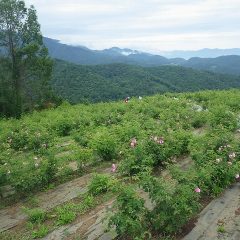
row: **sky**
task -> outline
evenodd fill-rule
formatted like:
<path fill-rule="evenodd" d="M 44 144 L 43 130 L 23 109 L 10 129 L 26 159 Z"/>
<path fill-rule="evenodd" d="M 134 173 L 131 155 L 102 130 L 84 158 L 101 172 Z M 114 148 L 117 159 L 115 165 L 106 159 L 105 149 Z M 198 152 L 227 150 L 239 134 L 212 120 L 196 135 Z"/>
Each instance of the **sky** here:
<path fill-rule="evenodd" d="M 103 49 L 115 46 L 123 48 L 128 48 L 157 53 L 162 51 L 181 50 L 195 50 L 205 48 L 240 48 L 240 0 L 25 0 L 26 6 L 34 5 L 37 11 L 39 23 L 41 24 L 41 30 L 44 36 L 60 40 L 63 43 L 85 46 L 92 49 Z"/>

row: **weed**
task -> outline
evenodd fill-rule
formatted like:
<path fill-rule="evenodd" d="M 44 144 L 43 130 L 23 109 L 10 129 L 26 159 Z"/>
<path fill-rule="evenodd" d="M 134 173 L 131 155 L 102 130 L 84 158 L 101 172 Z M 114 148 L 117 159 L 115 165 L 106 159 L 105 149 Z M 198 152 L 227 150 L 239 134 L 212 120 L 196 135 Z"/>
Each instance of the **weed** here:
<path fill-rule="evenodd" d="M 23 208 L 23 211 L 28 215 L 28 219 L 31 223 L 35 224 L 36 223 L 41 223 L 45 221 L 46 217 L 46 212 L 43 210 L 39 208 L 30 209 L 28 208 Z"/>
<path fill-rule="evenodd" d="M 56 210 L 57 214 L 57 225 L 64 225 L 69 223 L 73 221 L 76 217 L 76 213 L 75 208 L 76 210 L 76 205 L 71 203 L 70 203 L 68 204 L 67 204 L 57 208 Z"/>
<path fill-rule="evenodd" d="M 49 228 L 45 225 L 39 224 L 38 223 L 37 230 L 34 230 L 32 233 L 32 235 L 33 239 L 45 237 L 48 233 L 49 232 Z"/>
<path fill-rule="evenodd" d="M 218 225 L 217 232 L 221 233 L 225 233 L 226 231 L 223 225 L 220 225 L 219 227 Z"/>

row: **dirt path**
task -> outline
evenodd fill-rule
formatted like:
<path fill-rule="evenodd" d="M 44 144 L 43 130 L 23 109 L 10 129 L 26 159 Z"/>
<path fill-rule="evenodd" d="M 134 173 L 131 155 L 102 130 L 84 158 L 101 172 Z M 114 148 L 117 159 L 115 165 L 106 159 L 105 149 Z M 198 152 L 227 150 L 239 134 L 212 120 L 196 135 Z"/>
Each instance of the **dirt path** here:
<path fill-rule="evenodd" d="M 77 197 L 81 194 L 85 193 L 87 190 L 87 185 L 91 178 L 92 174 L 88 174 L 83 176 L 63 184 L 62 184 L 51 190 L 37 194 L 35 196 L 39 203 L 37 207 L 47 210 L 51 209 L 59 205 Z M 8 230 L 18 225 L 21 221 L 26 219 L 27 216 L 22 212 L 21 208 L 23 207 L 23 203 L 19 203 L 17 204 L 0 210 L 0 232 Z M 111 168 L 107 168 L 98 172 L 105 173 L 110 173 Z"/>
<path fill-rule="evenodd" d="M 185 171 L 187 170 L 194 165 L 194 162 L 190 156 L 183 156 L 185 157 L 181 157 L 177 159 L 177 164 L 175 164 L 179 167 L 180 167 L 181 170 Z"/>
<path fill-rule="evenodd" d="M 61 227 L 56 229 L 45 237 L 44 240 L 53 240 L 57 239 L 66 240 L 64 239 L 70 240 L 74 240 L 80 235 L 81 239 L 92 240 L 111 240 L 116 237 L 116 233 L 114 229 L 110 231 L 106 231 L 110 215 L 114 214 L 113 213 L 113 206 L 115 199 L 112 199 L 98 206 L 90 212 L 84 215 L 80 216 L 72 223 Z M 153 205 L 150 200 L 147 193 L 140 189 L 137 189 L 139 196 L 145 200 L 145 205 L 149 210 L 153 209 Z"/>
<path fill-rule="evenodd" d="M 79 236 L 83 239 L 92 240 L 97 239 L 108 240 L 113 239 L 116 235 L 115 231 L 107 232 L 104 231 L 107 229 L 107 221 L 104 220 L 112 213 L 112 209 L 114 198 L 105 203 L 98 206 L 90 212 L 82 216 L 79 216 L 73 223 L 60 227 L 56 229 L 45 237 L 44 240 L 54 240 L 56 239 L 63 240 L 65 239 L 72 240 Z"/>
<path fill-rule="evenodd" d="M 222 196 L 214 200 L 200 213 L 198 221 L 196 225 L 192 231 L 188 235 L 183 238 L 183 240 L 240 240 L 240 183 L 237 183 L 232 187 L 228 189 L 224 192 Z M 218 231 L 221 230 L 221 232 Z"/>

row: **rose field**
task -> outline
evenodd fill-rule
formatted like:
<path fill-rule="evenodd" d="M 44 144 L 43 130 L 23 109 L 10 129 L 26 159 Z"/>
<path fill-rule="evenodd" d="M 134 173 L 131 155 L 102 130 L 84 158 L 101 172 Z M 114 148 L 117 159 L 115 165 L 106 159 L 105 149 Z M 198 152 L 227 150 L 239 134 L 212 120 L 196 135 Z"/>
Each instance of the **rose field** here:
<path fill-rule="evenodd" d="M 132 98 L 128 101 L 105 103 L 71 105 L 65 102 L 59 107 L 23 115 L 20 119 L 0 119 L 0 240 L 36 239 L 160 239 L 164 240 L 177 239 L 216 239 L 212 238 L 186 238 L 195 226 L 202 210 L 214 201 L 222 197 L 227 189 L 239 188 L 240 160 L 240 90 L 227 90 L 225 91 L 206 91 L 191 93 L 170 93 L 140 98 Z M 230 236 L 225 223 L 217 223 L 215 234 L 223 237 Z"/>

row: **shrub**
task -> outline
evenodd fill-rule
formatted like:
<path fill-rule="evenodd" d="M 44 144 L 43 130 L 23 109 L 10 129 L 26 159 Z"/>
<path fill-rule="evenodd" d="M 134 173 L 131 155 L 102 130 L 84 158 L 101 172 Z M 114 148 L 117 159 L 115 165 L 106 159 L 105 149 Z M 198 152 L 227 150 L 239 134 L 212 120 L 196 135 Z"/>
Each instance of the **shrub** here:
<path fill-rule="evenodd" d="M 158 144 L 152 140 L 148 140 L 146 144 L 146 153 L 150 155 L 153 161 L 155 166 L 164 166 L 166 163 L 169 156 L 167 153 L 166 148 L 167 150 L 166 143 L 165 143 L 162 145 Z"/>
<path fill-rule="evenodd" d="M 69 223 L 73 221 L 76 217 L 76 213 L 75 211 L 76 205 L 74 204 L 68 203 L 70 204 L 67 204 L 57 208 L 56 210 L 57 214 L 57 225 L 64 225 Z"/>
<path fill-rule="evenodd" d="M 48 234 L 49 230 L 49 229 L 46 225 L 38 224 L 37 230 L 34 230 L 32 233 L 33 240 L 34 239 L 38 238 L 42 238 L 44 237 Z"/>
<path fill-rule="evenodd" d="M 57 133 L 58 136 L 68 136 L 70 134 L 71 130 L 73 130 L 75 127 L 75 125 L 73 121 L 67 117 L 66 118 L 62 117 L 63 118 L 58 118 L 54 125 L 52 126 L 51 126 L 53 130 Z"/>
<path fill-rule="evenodd" d="M 196 128 L 200 128 L 204 126 L 207 122 L 209 117 L 209 114 L 204 111 L 205 112 L 197 112 L 193 115 L 195 116 L 192 116 L 192 127 Z"/>
<path fill-rule="evenodd" d="M 233 140 L 232 133 L 229 133 L 229 131 L 225 129 L 214 129 L 206 134 L 206 135 L 198 137 L 194 137 L 192 138 L 188 147 L 191 156 L 195 163 L 200 166 L 200 165 L 203 166 L 209 162 L 215 161 L 218 157 L 222 157 L 227 154 L 226 153 L 227 148 L 224 148 L 223 152 L 218 150 L 223 146 L 227 146 L 232 143 Z"/>
<path fill-rule="evenodd" d="M 88 185 L 89 193 L 93 195 L 98 195 L 109 191 L 113 189 L 114 185 L 116 185 L 117 182 L 116 181 L 114 178 L 108 175 L 104 174 L 96 174 L 93 178 L 89 186 Z"/>
<path fill-rule="evenodd" d="M 89 142 L 89 140 L 87 136 L 85 135 L 83 134 L 85 133 L 83 133 L 78 132 L 73 135 L 75 141 L 78 143 L 83 147 L 87 147 Z"/>
<path fill-rule="evenodd" d="M 198 194 L 194 192 L 194 189 L 192 185 L 181 184 L 177 184 L 175 188 L 172 192 L 167 189 L 170 187 L 164 187 L 164 185 L 156 187 L 157 186 L 153 187 L 153 191 L 156 193 L 152 193 L 152 199 L 156 204 L 155 208 L 151 212 L 149 215 L 149 219 L 152 224 L 153 230 L 163 232 L 161 233 L 171 234 L 178 231 L 194 214 L 196 214 L 200 206 L 198 202 L 199 196 Z"/>
<path fill-rule="evenodd" d="M 109 227 L 115 226 L 118 237 L 124 238 L 139 239 L 144 239 L 142 238 L 147 231 L 147 222 L 145 218 L 147 212 L 144 206 L 144 200 L 138 197 L 132 188 L 128 186 L 123 188 L 117 199 L 116 205 L 117 211 L 110 219 L 109 223 Z"/>
<path fill-rule="evenodd" d="M 41 223 L 45 221 L 46 217 L 46 213 L 43 209 L 37 208 L 32 209 L 26 208 L 24 208 L 23 211 L 28 215 L 28 219 L 30 222 L 35 224 L 36 223 Z"/>
<path fill-rule="evenodd" d="M 228 110 L 227 111 L 227 107 L 222 107 L 224 106 L 217 108 L 212 111 L 213 114 L 211 120 L 210 118 L 210 123 L 213 128 L 220 125 L 229 130 L 232 131 L 236 130 L 238 125 L 237 118 L 234 113 Z"/>
<path fill-rule="evenodd" d="M 97 155 L 103 160 L 110 161 L 117 157 L 117 147 L 116 142 L 113 136 L 106 132 L 98 132 L 92 141 L 91 145 L 95 150 Z"/>
<path fill-rule="evenodd" d="M 81 203 L 77 208 L 77 209 L 80 213 L 84 213 L 85 212 L 89 209 L 90 209 L 96 204 L 95 201 L 94 197 L 93 196 L 88 194 L 89 195 L 87 195 L 84 197 L 82 202 Z"/>
<path fill-rule="evenodd" d="M 23 162 L 19 161 L 12 167 L 11 172 L 8 176 L 8 181 L 15 189 L 18 194 L 26 194 L 32 191 L 35 191 L 41 189 L 45 186 L 49 184 L 54 178 L 56 173 L 56 160 L 52 154 L 48 153 L 47 155 L 41 157 L 41 158 L 40 162 L 36 164 L 33 158 L 28 159 L 24 160 L 26 161 L 26 165 L 23 165 Z"/>
<path fill-rule="evenodd" d="M 121 161 L 119 169 L 122 174 L 132 176 L 139 174 L 141 172 L 148 172 L 152 170 L 154 164 L 154 160 L 153 160 L 151 155 L 148 156 L 147 151 L 146 153 L 145 148 L 142 144 L 138 144 L 131 152 L 126 153 L 123 160 Z"/>
<path fill-rule="evenodd" d="M 37 152 L 45 149 L 51 144 L 54 138 L 53 137 L 47 130 L 47 129 L 37 125 L 29 123 L 28 125 L 22 124 L 18 126 L 12 131 L 7 135 L 7 139 L 5 141 L 9 143 L 10 147 L 15 150 L 33 150 Z"/>
<path fill-rule="evenodd" d="M 78 171 L 79 173 L 83 173 L 85 169 L 88 165 L 91 165 L 94 161 L 94 157 L 93 150 L 91 149 L 82 149 L 78 150 L 75 154 L 75 158 L 77 162 L 78 167 Z"/>

